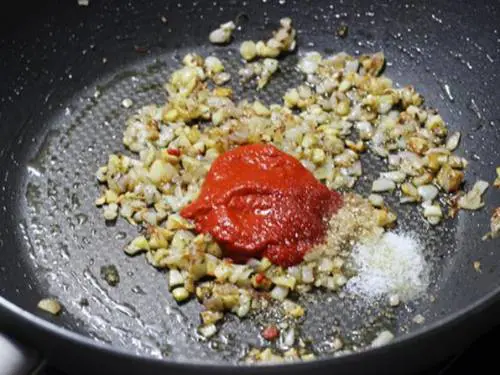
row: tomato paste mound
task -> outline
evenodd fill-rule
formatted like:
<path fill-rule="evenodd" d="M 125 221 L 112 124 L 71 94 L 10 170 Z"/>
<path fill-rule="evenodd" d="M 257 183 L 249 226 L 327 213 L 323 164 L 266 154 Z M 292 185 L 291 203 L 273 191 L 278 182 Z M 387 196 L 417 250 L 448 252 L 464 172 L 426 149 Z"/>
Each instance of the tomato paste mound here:
<path fill-rule="evenodd" d="M 275 264 L 285 267 L 299 263 L 308 250 L 323 239 L 327 228 L 327 219 L 338 210 L 342 203 L 341 195 L 322 184 L 296 159 L 271 145 L 254 144 L 239 147 L 225 153 L 214 161 L 202 186 L 199 197 L 180 212 L 183 217 L 195 220 L 197 233 L 210 233 L 222 247 L 225 255 L 239 261 L 254 257 L 266 256 Z"/>

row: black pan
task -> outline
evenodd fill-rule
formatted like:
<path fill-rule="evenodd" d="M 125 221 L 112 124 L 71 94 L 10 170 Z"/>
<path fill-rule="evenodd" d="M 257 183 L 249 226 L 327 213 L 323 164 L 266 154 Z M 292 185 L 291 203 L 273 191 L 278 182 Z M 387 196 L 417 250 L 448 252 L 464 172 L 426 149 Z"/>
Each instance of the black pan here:
<path fill-rule="evenodd" d="M 200 308 L 196 300 L 179 307 L 167 293 L 165 275 L 151 268 L 142 257 L 127 258 L 121 250 L 137 231 L 122 221 L 107 227 L 93 203 L 99 189 L 92 175 L 110 152 L 122 150 L 121 137 L 125 119 L 140 105 L 165 100 L 161 85 L 186 52 L 215 53 L 237 70 L 237 49 L 241 40 L 262 38 L 274 29 L 280 17 L 291 16 L 298 30 L 299 51 L 317 50 L 329 53 L 344 51 L 354 54 L 383 50 L 389 62 L 385 73 L 400 85 L 414 84 L 430 106 L 437 108 L 450 127 L 463 133 L 460 151 L 469 161 L 466 188 L 479 178 L 492 182 L 500 157 L 499 63 L 500 55 L 499 2 L 443 1 L 396 2 L 384 1 L 212 1 L 180 2 L 143 0 L 134 2 L 90 0 L 89 6 L 79 6 L 76 0 L 38 2 L 3 15 L 5 28 L 1 37 L 0 146 L 0 331 L 39 351 L 41 357 L 72 374 L 118 373 L 122 374 L 197 373 L 231 373 L 249 345 L 260 345 L 258 320 L 229 318 L 218 337 L 206 343 L 195 334 Z M 491 187 L 485 196 L 486 208 L 477 212 L 463 212 L 437 228 L 427 228 L 414 207 L 400 211 L 401 226 L 424 233 L 434 276 L 427 297 L 396 310 L 391 318 L 383 318 L 383 307 L 362 308 L 348 301 L 317 296 L 309 307 L 303 333 L 313 339 L 319 360 L 308 363 L 258 367 L 262 373 L 327 371 L 333 373 L 412 373 L 457 352 L 484 331 L 499 322 L 500 253 L 498 240 L 482 242 L 493 208 L 500 206 L 500 194 Z M 347 329 L 359 326 L 369 314 L 381 326 L 398 333 L 398 337 L 387 346 L 337 358 L 327 354 L 326 342 L 335 324 Z M 278 101 L 284 89 L 300 78 L 293 68 L 297 56 L 291 55 L 282 62 L 282 70 L 260 96 L 266 101 Z M 225 47 L 210 46 L 208 32 L 231 18 L 239 24 L 233 44 Z M 38 300 L 55 295 L 65 307 L 61 316 L 51 317 L 36 308 Z M 122 276 L 119 286 L 112 289 L 99 278 L 100 267 L 114 263 Z M 119 105 L 124 98 L 132 98 L 135 106 L 127 111 Z M 341 23 L 349 26 L 347 38 L 335 35 Z M 427 318 L 422 326 L 411 322 L 416 313 Z M 240 364 L 237 371 L 250 374 L 257 369 Z M 481 273 L 472 266 L 475 260 L 481 262 Z M 252 97 L 255 93 L 243 90 L 238 95 Z M 102 93 L 97 100 L 93 96 L 96 89 Z"/>

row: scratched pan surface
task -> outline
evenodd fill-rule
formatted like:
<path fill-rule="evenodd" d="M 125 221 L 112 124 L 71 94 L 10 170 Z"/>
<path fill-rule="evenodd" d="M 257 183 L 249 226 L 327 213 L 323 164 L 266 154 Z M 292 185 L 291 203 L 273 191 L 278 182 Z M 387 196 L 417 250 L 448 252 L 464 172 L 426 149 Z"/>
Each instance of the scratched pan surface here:
<path fill-rule="evenodd" d="M 166 93 L 160 87 L 185 53 L 216 54 L 236 78 L 239 65 L 237 47 L 242 40 L 265 38 L 283 15 L 292 17 L 297 28 L 299 51 L 318 50 L 329 54 L 342 51 L 354 54 L 383 50 L 389 63 L 385 73 L 399 85 L 412 84 L 425 96 L 428 105 L 437 108 L 452 129 L 463 133 L 460 151 L 471 163 L 466 176 L 467 188 L 478 178 L 492 181 L 500 161 L 500 114 L 498 103 L 500 33 L 496 22 L 500 12 L 493 2 L 480 8 L 468 3 L 424 2 L 414 3 L 357 1 L 346 3 L 269 0 L 265 2 L 136 2 L 91 2 L 89 7 L 80 7 L 75 3 L 39 9 L 35 18 L 2 39 L 0 68 L 5 82 L 0 90 L 0 158 L 1 162 L 0 295 L 28 312 L 66 329 L 138 355 L 185 363 L 237 363 L 251 346 L 263 345 L 258 336 L 263 324 L 274 317 L 253 317 L 241 321 L 229 316 L 219 334 L 207 344 L 196 335 L 200 308 L 195 300 L 179 307 L 168 294 L 165 274 L 150 267 L 143 257 L 126 257 L 121 249 L 138 231 L 123 221 L 107 226 L 93 203 L 99 191 L 93 174 L 111 152 L 125 151 L 120 141 L 126 118 L 143 104 L 164 102 Z M 431 229 L 413 206 L 400 211 L 400 228 L 414 233 L 424 243 L 433 278 L 427 295 L 398 309 L 387 310 L 386 304 L 370 304 L 321 292 L 302 302 L 307 306 L 307 316 L 301 328 L 302 336 L 312 340 L 312 348 L 319 356 L 330 357 L 331 343 L 337 328 L 350 346 L 359 347 L 372 340 L 375 331 L 385 328 L 397 333 L 402 343 L 410 332 L 422 333 L 470 307 L 496 291 L 500 281 L 498 241 L 483 242 L 480 237 L 488 231 L 490 211 L 500 203 L 500 192 L 488 189 L 485 210 L 460 213 L 457 218 Z M 232 79 L 239 98 L 258 97 L 269 103 L 279 101 L 285 89 L 298 83 L 301 76 L 293 69 L 298 57 L 291 54 L 280 63 L 281 70 L 262 94 L 242 88 Z M 233 44 L 225 47 L 209 46 L 207 32 L 231 18 L 239 24 Z M 66 308 L 60 317 L 50 318 L 35 309 L 38 299 L 55 295 Z M 113 263 L 122 277 L 118 286 L 112 289 L 100 277 L 100 267 Z M 367 173 L 356 189 L 365 193 L 380 162 L 369 156 L 362 161 Z M 350 26 L 347 38 L 336 37 L 336 29 L 342 24 Z M 426 316 L 423 326 L 411 322 L 416 313 Z M 123 109 L 120 103 L 125 98 L 133 99 L 133 108 Z M 47 355 L 54 356 L 57 346 L 48 344 Z M 472 267 L 473 261 L 481 261 L 481 274 Z M 11 331 L 14 324 L 2 324 Z"/>

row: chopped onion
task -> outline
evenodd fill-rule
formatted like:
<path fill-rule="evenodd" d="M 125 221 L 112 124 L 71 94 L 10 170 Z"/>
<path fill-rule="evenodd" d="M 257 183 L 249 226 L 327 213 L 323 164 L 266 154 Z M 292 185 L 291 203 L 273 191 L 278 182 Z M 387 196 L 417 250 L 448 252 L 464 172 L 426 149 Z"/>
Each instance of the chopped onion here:
<path fill-rule="evenodd" d="M 270 293 L 272 298 L 273 298 L 280 301 L 284 301 L 288 294 L 289 293 L 289 289 L 285 287 L 281 286 L 275 286 Z"/>
<path fill-rule="evenodd" d="M 393 294 L 389 296 L 389 305 L 393 307 L 395 307 L 399 305 L 400 303 L 400 299 L 399 295 L 395 294 Z"/>
<path fill-rule="evenodd" d="M 184 278 L 179 270 L 175 269 L 171 269 L 169 272 L 169 286 L 170 288 L 174 288 L 176 286 L 183 285 L 184 283 Z"/>
<path fill-rule="evenodd" d="M 378 347 L 382 346 L 387 344 L 394 339 L 394 335 L 389 331 L 387 330 L 383 330 L 385 331 L 380 332 L 376 338 L 371 342 L 371 346 L 375 348 Z"/>
<path fill-rule="evenodd" d="M 384 200 L 382 196 L 378 194 L 370 194 L 368 198 L 368 199 L 373 206 L 376 207 L 383 207 L 384 205 Z"/>
<path fill-rule="evenodd" d="M 372 188 L 372 192 L 385 192 L 394 190 L 396 187 L 395 182 L 391 180 L 384 178 L 380 178 L 374 181 L 373 180 Z"/>
<path fill-rule="evenodd" d="M 393 167 L 397 167 L 399 165 L 401 158 L 399 155 L 395 154 L 390 154 L 388 157 L 388 164 Z"/>
<path fill-rule="evenodd" d="M 311 74 L 315 73 L 318 67 L 318 63 L 322 59 L 321 55 L 317 52 L 308 52 L 305 57 L 299 61 L 298 67 L 303 73 L 307 74 Z"/>
<path fill-rule="evenodd" d="M 433 185 L 422 185 L 417 188 L 418 193 L 423 200 L 424 201 L 432 201 L 437 197 L 438 193 L 438 189 Z"/>
<path fill-rule="evenodd" d="M 426 204 L 429 202 L 423 202 L 422 206 L 424 207 L 424 216 L 429 222 L 430 223 L 434 225 L 438 224 L 441 220 L 443 216 L 443 214 L 440 206 L 436 204 Z"/>
<path fill-rule="evenodd" d="M 123 103 L 121 103 L 124 108 L 130 108 L 133 104 L 132 100 L 128 98 L 125 99 L 121 102 Z"/>
<path fill-rule="evenodd" d="M 359 61 L 357 60 L 351 60 L 346 62 L 344 70 L 346 73 L 357 72 L 359 67 Z"/>
<path fill-rule="evenodd" d="M 446 143 L 446 148 L 451 151 L 455 150 L 458 146 L 460 139 L 461 135 L 460 132 L 455 132 L 449 137 Z"/>
<path fill-rule="evenodd" d="M 201 336 L 202 336 L 205 338 L 209 338 L 216 334 L 217 330 L 217 328 L 215 324 L 207 324 L 209 325 L 200 326 L 198 330 Z"/>
<path fill-rule="evenodd" d="M 479 180 L 474 185 L 470 191 L 458 200 L 458 206 L 463 209 L 474 210 L 478 209 L 484 206 L 484 202 L 482 200 L 482 196 L 488 187 L 489 183 L 485 181 Z"/>
<path fill-rule="evenodd" d="M 313 283 L 314 281 L 314 276 L 313 272 L 312 267 L 308 266 L 303 266 L 302 269 L 302 281 L 305 283 Z"/>
<path fill-rule="evenodd" d="M 38 308 L 47 312 L 48 312 L 53 315 L 57 315 L 61 312 L 62 308 L 60 303 L 55 299 L 51 298 L 47 298 L 39 301 L 38 306 Z"/>
<path fill-rule="evenodd" d="M 295 342 L 295 330 L 294 328 L 290 328 L 285 334 L 283 338 L 283 346 L 288 347 L 292 347 Z"/>
<path fill-rule="evenodd" d="M 390 172 L 385 172 L 381 173 L 381 177 L 391 180 L 397 183 L 401 183 L 406 179 L 406 175 L 404 172 L 398 171 L 392 171 Z"/>

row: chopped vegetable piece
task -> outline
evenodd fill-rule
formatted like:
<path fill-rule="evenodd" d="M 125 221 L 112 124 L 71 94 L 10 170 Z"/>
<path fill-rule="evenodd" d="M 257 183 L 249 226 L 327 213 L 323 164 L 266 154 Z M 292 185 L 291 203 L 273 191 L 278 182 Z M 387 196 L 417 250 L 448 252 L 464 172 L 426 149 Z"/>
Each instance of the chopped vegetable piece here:
<path fill-rule="evenodd" d="M 491 231 L 491 235 L 494 239 L 500 236 L 500 207 L 497 207 L 494 211 L 491 218 L 490 225 Z"/>
<path fill-rule="evenodd" d="M 174 298 L 177 302 L 181 302 L 184 301 L 189 298 L 189 292 L 183 287 L 179 287 L 181 288 L 175 288 L 172 292 L 172 294 Z"/>
<path fill-rule="evenodd" d="M 425 321 L 425 317 L 422 315 L 420 314 L 415 315 L 412 320 L 417 324 L 423 324 Z"/>
<path fill-rule="evenodd" d="M 212 31 L 209 35 L 209 39 L 211 43 L 218 44 L 223 44 L 227 43 L 231 40 L 232 34 L 236 26 L 232 20 L 228 22 L 220 25 L 220 27 Z"/>
<path fill-rule="evenodd" d="M 262 337 L 267 340 L 269 341 L 273 341 L 277 339 L 278 338 L 280 333 L 279 329 L 275 326 L 274 325 L 272 326 L 266 327 L 261 333 Z"/>
<path fill-rule="evenodd" d="M 62 308 L 61 304 L 56 299 L 52 298 L 47 298 L 39 301 L 38 306 L 38 308 L 47 312 L 53 315 L 57 315 L 61 313 Z"/>
<path fill-rule="evenodd" d="M 390 331 L 386 330 L 381 332 L 380 332 L 376 338 L 371 342 L 371 346 L 374 347 L 379 347 L 387 344 L 391 341 L 393 340 L 394 336 Z"/>
<path fill-rule="evenodd" d="M 476 210 L 484 206 L 484 202 L 482 200 L 482 196 L 485 192 L 489 185 L 489 183 L 485 181 L 479 180 L 474 185 L 470 191 L 463 196 L 459 198 L 458 202 L 458 206 L 461 208 L 471 210 Z"/>
<path fill-rule="evenodd" d="M 121 103 L 124 108 L 129 108 L 133 105 L 133 101 L 131 99 L 127 98 L 123 100 L 122 103 Z"/>
<path fill-rule="evenodd" d="M 348 26 L 344 24 L 342 24 L 337 30 L 337 35 L 342 38 L 343 38 L 347 37 L 348 31 Z"/>
<path fill-rule="evenodd" d="M 201 335 L 205 338 L 209 338 L 213 336 L 217 333 L 217 327 L 214 325 L 216 324 L 210 324 L 202 326 L 201 326 L 198 330 L 200 334 Z"/>
<path fill-rule="evenodd" d="M 476 272 L 481 272 L 481 263 L 478 261 L 474 261 L 473 264 L 473 266 Z"/>

